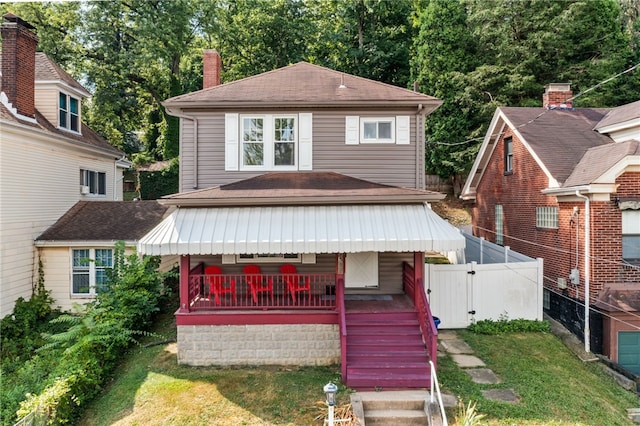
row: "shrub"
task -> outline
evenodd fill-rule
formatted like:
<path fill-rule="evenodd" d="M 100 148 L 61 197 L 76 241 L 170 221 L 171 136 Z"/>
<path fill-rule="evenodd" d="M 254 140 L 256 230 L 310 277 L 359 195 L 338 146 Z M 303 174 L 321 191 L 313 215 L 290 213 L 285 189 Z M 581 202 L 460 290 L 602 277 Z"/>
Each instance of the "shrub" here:
<path fill-rule="evenodd" d="M 143 330 L 152 323 L 153 314 L 159 310 L 159 301 L 168 293 L 163 286 L 163 276 L 157 272 L 158 259 L 149 257 L 140 258 L 136 255 L 124 256 L 124 243 L 117 242 L 114 252 L 114 268 L 109 272 L 106 290 L 98 294 L 96 301 L 83 306 L 74 306 L 75 312 L 61 315 L 51 321 L 50 325 L 64 328 L 54 333 L 45 334 L 46 343 L 37 350 L 38 356 L 44 359 L 57 359 L 56 367 L 51 370 L 45 383 L 48 387 L 35 390 L 41 392 L 37 395 L 31 395 L 21 403 L 19 414 L 22 418 L 35 411 L 46 416 L 48 424 L 62 424 L 72 422 L 81 407 L 98 393 L 107 376 L 112 372 L 121 355 L 135 340 L 136 336 L 148 334 Z"/>
<path fill-rule="evenodd" d="M 495 321 L 490 319 L 488 320 L 482 320 L 470 325 L 467 329 L 477 334 L 494 335 L 509 333 L 534 332 L 550 332 L 551 328 L 548 321 L 529 320 L 523 319 L 508 320 L 505 316 L 501 316 L 499 320 Z"/>

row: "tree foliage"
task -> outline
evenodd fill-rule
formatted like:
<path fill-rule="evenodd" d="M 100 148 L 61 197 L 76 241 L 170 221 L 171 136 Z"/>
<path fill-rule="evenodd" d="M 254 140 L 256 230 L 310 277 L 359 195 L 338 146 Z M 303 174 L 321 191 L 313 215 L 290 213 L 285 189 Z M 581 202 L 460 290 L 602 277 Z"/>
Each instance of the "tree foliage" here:
<path fill-rule="evenodd" d="M 570 82 L 575 95 L 574 106 L 612 107 L 637 100 L 640 84 L 640 71 L 626 73 L 604 84 L 599 84 L 640 62 L 640 0 L 257 0 L 92 0 L 85 2 L 0 3 L 0 11 L 15 13 L 36 26 L 42 48 L 95 94 L 83 111 L 85 120 L 113 144 L 131 154 L 141 151 L 145 159 L 169 159 L 178 156 L 178 119 L 168 116 L 161 103 L 167 98 L 202 88 L 202 49 L 218 49 L 223 61 L 223 83 L 243 78 L 303 60 L 402 87 L 411 87 L 416 80 L 422 92 L 444 99 L 443 105 L 427 119 L 427 169 L 443 177 L 462 176 L 468 169 L 496 106 L 540 106 L 544 85 L 553 82 Z"/>

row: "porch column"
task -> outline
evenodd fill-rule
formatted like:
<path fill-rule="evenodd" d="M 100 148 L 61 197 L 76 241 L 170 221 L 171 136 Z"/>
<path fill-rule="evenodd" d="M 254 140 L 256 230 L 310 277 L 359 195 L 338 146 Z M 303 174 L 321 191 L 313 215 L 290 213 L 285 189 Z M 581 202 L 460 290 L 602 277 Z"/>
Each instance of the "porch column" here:
<path fill-rule="evenodd" d="M 179 313 L 189 313 L 189 302 L 190 262 L 190 255 L 180 255 L 180 271 L 179 294 L 180 302 Z"/>
<path fill-rule="evenodd" d="M 414 283 L 415 287 L 414 296 L 414 306 L 418 306 L 418 298 L 420 294 L 417 288 L 418 284 L 424 286 L 424 265 L 425 259 L 424 252 L 414 252 Z"/>

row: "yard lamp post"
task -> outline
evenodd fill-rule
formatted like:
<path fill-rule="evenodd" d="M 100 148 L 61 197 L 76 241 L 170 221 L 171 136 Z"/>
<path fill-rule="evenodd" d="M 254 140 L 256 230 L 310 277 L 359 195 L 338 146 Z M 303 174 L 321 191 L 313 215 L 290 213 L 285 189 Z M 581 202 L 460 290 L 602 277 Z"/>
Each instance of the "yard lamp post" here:
<path fill-rule="evenodd" d="M 328 426 L 334 426 L 334 407 L 336 404 L 336 396 L 338 389 L 336 385 L 330 382 L 323 387 L 326 397 L 326 402 L 328 406 Z"/>

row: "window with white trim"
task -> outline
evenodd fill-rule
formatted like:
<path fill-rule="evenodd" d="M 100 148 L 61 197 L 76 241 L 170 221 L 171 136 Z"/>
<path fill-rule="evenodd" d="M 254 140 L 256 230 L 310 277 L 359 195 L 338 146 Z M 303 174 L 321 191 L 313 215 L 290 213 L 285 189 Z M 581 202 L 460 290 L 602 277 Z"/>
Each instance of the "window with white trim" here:
<path fill-rule="evenodd" d="M 539 228 L 554 229 L 558 229 L 558 207 L 552 206 L 544 206 L 540 207 L 536 207 L 536 227 Z"/>
<path fill-rule="evenodd" d="M 81 193 L 85 195 L 91 194 L 92 195 L 106 195 L 106 173 L 102 172 L 94 171 L 90 170 L 80 169 L 80 179 Z"/>
<path fill-rule="evenodd" d="M 504 245 L 504 224 L 503 205 L 495 205 L 495 243 L 500 245 Z"/>
<path fill-rule="evenodd" d="M 94 296 L 100 292 L 105 290 L 108 278 L 107 271 L 113 267 L 113 249 L 85 249 L 72 249 L 72 268 L 71 291 L 71 295 Z"/>
<path fill-rule="evenodd" d="M 392 117 L 378 117 L 374 118 L 370 117 L 360 117 L 360 137 L 361 135 L 360 143 L 395 143 L 395 119 Z"/>
<path fill-rule="evenodd" d="M 640 210 L 622 210 L 622 257 L 627 262 L 635 264 L 640 264 Z"/>
<path fill-rule="evenodd" d="M 298 140 L 297 117 L 292 115 L 287 116 L 263 115 L 261 116 L 242 116 L 240 124 L 241 145 L 240 160 L 241 169 L 252 169 L 256 168 L 268 170 L 279 169 L 296 169 L 297 161 L 297 150 Z"/>
<path fill-rule="evenodd" d="M 351 145 L 381 143 L 382 144 L 391 144 L 406 145 L 410 144 L 410 116 L 374 117 L 345 116 L 345 144 Z"/>
<path fill-rule="evenodd" d="M 75 132 L 80 132 L 80 100 L 60 91 L 59 98 L 59 120 L 58 127 Z"/>

